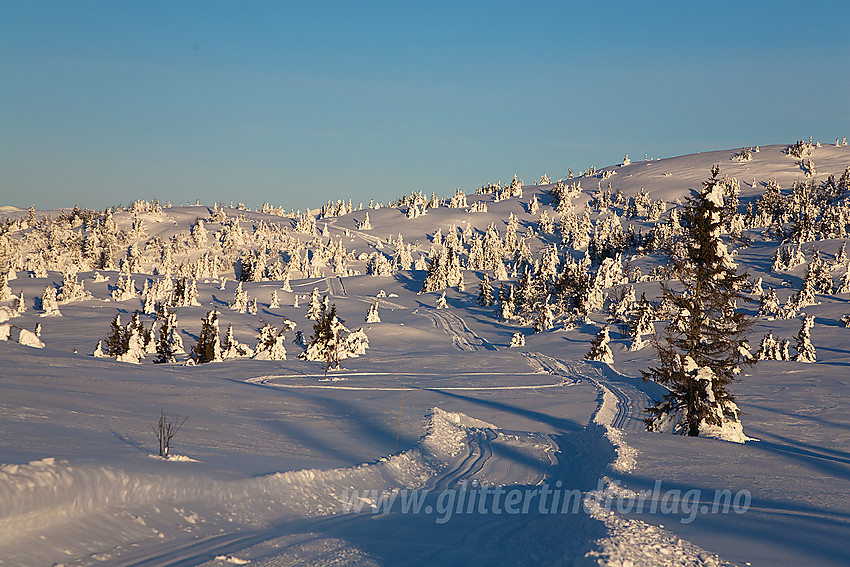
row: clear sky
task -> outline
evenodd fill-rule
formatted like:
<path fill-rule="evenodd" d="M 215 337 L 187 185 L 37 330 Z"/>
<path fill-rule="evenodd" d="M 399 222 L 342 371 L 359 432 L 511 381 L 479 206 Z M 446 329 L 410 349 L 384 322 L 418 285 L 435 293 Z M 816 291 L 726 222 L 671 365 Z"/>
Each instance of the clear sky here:
<path fill-rule="evenodd" d="M 140 198 L 186 202 L 241 201 L 253 208 L 265 201 L 291 209 L 322 205 L 329 197 L 387 201 L 415 189 L 451 195 L 457 186 L 470 193 L 484 183 L 518 175 L 530 184 L 546 171 L 554 179 L 574 170 L 617 163 L 628 152 L 633 160 L 744 146 L 789 143 L 810 136 L 827 143 L 850 133 L 850 1 L 550 2 L 329 1 L 269 2 L 0 1 L 0 205 L 49 208 L 75 205 L 98 209 Z"/>

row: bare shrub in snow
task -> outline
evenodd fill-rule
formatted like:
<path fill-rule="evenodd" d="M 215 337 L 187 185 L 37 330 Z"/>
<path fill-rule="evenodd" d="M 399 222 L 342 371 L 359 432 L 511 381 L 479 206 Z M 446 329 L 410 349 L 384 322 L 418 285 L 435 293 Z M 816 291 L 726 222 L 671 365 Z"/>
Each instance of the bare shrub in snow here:
<path fill-rule="evenodd" d="M 167 418 L 163 408 L 159 420 L 152 427 L 158 442 L 159 456 L 166 459 L 169 458 L 173 439 L 188 419 L 188 415 L 181 420 L 179 414 L 176 414 L 174 418 Z"/>

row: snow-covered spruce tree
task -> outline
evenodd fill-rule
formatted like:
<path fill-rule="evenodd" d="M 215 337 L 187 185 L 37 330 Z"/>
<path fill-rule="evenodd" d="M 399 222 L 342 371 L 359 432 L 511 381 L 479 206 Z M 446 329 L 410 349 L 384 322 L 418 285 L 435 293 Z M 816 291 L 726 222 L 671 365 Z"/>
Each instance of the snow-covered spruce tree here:
<path fill-rule="evenodd" d="M 613 354 L 609 345 L 610 339 L 608 326 L 604 326 L 598 333 L 592 342 L 589 350 L 585 355 L 585 359 L 593 361 L 600 361 L 609 364 L 613 364 Z"/>
<path fill-rule="evenodd" d="M 192 351 L 192 356 L 196 363 L 218 362 L 223 361 L 218 320 L 218 313 L 215 309 L 207 312 L 206 316 L 202 320 L 202 327 L 197 342 Z"/>
<path fill-rule="evenodd" d="M 314 331 L 309 343 L 300 357 L 307 360 L 326 362 L 325 378 L 329 370 L 339 368 L 340 361 L 363 354 L 368 346 L 368 339 L 363 331 L 350 332 L 344 325 L 344 321 L 337 317 L 335 303 L 329 306 L 323 305 L 321 313 L 314 326 Z"/>
<path fill-rule="evenodd" d="M 317 321 L 321 314 L 322 306 L 322 302 L 317 288 L 314 288 L 311 294 L 309 307 L 307 312 L 306 317 L 312 320 Z"/>
<path fill-rule="evenodd" d="M 164 315 L 162 319 L 163 323 L 159 331 L 159 338 L 157 342 L 156 351 L 157 356 L 154 360 L 155 363 L 171 363 L 175 362 L 177 354 L 181 354 L 185 353 L 182 341 L 177 326 L 177 320 L 176 313 L 165 310 Z"/>
<path fill-rule="evenodd" d="M 267 323 L 260 329 L 258 336 L 258 344 L 253 354 L 252 358 L 260 360 L 285 360 L 286 358 L 284 331 L 278 332 L 277 328 Z"/>
<path fill-rule="evenodd" d="M 535 333 L 538 333 L 550 330 L 554 327 L 555 318 L 550 301 L 550 296 L 547 296 L 543 302 L 538 314 L 533 323 Z"/>
<path fill-rule="evenodd" d="M 0 273 L 0 301 L 4 301 L 9 299 L 12 297 L 12 293 L 11 289 L 8 284 L 8 273 Z"/>
<path fill-rule="evenodd" d="M 485 273 L 479 286 L 478 304 L 486 307 L 492 306 L 495 300 L 494 298 L 493 289 L 488 276 Z"/>
<path fill-rule="evenodd" d="M 114 301 L 125 301 L 136 297 L 136 290 L 129 272 L 124 272 L 119 275 L 116 287 L 111 294 Z"/>
<path fill-rule="evenodd" d="M 140 321 L 137 326 L 132 320 L 127 326 L 126 337 L 127 350 L 116 357 L 116 361 L 136 364 L 140 363 L 145 357 L 144 336 L 139 330 L 144 328 Z"/>
<path fill-rule="evenodd" d="M 761 297 L 758 312 L 758 316 L 770 318 L 770 317 L 774 317 L 780 312 L 780 303 L 775 288 L 769 288 Z"/>
<path fill-rule="evenodd" d="M 232 310 L 238 311 L 240 313 L 247 313 L 249 301 L 247 291 L 244 291 L 242 287 L 242 281 L 239 281 L 236 289 L 234 293 L 234 300 L 227 306 Z"/>
<path fill-rule="evenodd" d="M 278 294 L 276 289 L 274 290 L 273 290 L 269 305 L 270 310 L 271 309 L 275 308 L 279 308 L 280 306 Z"/>
<path fill-rule="evenodd" d="M 691 436 L 706 434 L 740 442 L 745 440 L 738 417 L 738 410 L 729 386 L 740 371 L 740 365 L 754 363 L 744 336 L 750 322 L 743 311 L 735 309 L 736 300 L 743 299 L 741 290 L 747 280 L 746 274 L 736 274 L 736 267 L 721 238 L 723 202 L 723 188 L 718 180 L 719 166 L 714 165 L 710 176 L 697 195 L 689 198 L 684 209 L 686 256 L 675 264 L 675 273 L 681 287 L 679 292 L 666 282 L 662 286 L 664 299 L 672 305 L 674 313 L 661 338 L 655 341 L 660 364 L 643 373 L 643 380 L 653 380 L 667 387 L 669 392 L 646 411 L 651 415 L 645 421 L 648 430 L 653 431 L 672 428 L 675 433 Z"/>
<path fill-rule="evenodd" d="M 52 285 L 45 287 L 41 300 L 41 308 L 43 311 L 42 317 L 47 316 L 61 316 L 61 312 L 59 310 L 57 300 L 57 293 L 56 288 Z"/>
<path fill-rule="evenodd" d="M 632 314 L 628 324 L 628 335 L 632 341 L 628 350 L 635 351 L 642 349 L 648 343 L 642 337 L 646 335 L 654 335 L 655 331 L 654 324 L 654 315 L 652 306 L 643 293 Z"/>
<path fill-rule="evenodd" d="M 788 360 L 788 341 L 778 341 L 773 337 L 773 333 L 771 332 L 763 336 L 757 356 L 758 360 Z"/>
<path fill-rule="evenodd" d="M 365 323 L 380 323 L 381 321 L 378 310 L 378 301 L 370 305 L 369 309 L 365 318 Z"/>
<path fill-rule="evenodd" d="M 435 305 L 436 309 L 447 309 L 448 307 L 446 298 L 445 293 L 445 291 L 443 291 L 440 297 L 437 298 L 436 303 Z"/>
<path fill-rule="evenodd" d="M 14 309 L 17 314 L 21 314 L 26 312 L 26 303 L 24 293 L 22 289 L 19 295 L 15 301 L 15 305 Z"/>
<path fill-rule="evenodd" d="M 115 318 L 110 325 L 110 331 L 105 340 L 105 348 L 101 351 L 107 356 L 117 356 L 125 353 L 129 349 L 128 342 L 128 335 L 120 320 L 120 314 L 116 314 Z"/>
<path fill-rule="evenodd" d="M 526 346 L 525 336 L 521 332 L 517 332 L 513 334 L 509 347 L 514 348 L 522 347 Z"/>
<path fill-rule="evenodd" d="M 801 328 L 795 336 L 796 342 L 795 346 L 797 353 L 794 359 L 797 362 L 812 363 L 816 362 L 816 351 L 814 346 L 811 341 L 811 336 L 810 331 L 814 324 L 814 318 L 811 316 L 806 316 L 802 323 Z"/>

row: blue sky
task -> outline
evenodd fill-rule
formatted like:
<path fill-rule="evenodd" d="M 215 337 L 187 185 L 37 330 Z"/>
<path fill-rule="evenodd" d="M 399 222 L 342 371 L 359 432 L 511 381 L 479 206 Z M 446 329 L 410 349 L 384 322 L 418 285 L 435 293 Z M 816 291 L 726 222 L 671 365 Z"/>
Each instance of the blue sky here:
<path fill-rule="evenodd" d="M 562 2 L 306 2 L 49 2 L 0 0 L 0 204 L 49 208 L 75 205 L 98 209 L 140 198 L 186 202 L 241 201 L 253 208 L 265 201 L 291 209 L 322 205 L 328 198 L 387 201 L 415 189 L 451 195 L 457 186 L 470 193 L 484 183 L 518 175 L 530 183 L 546 172 L 555 179 L 574 169 L 615 164 L 627 153 L 634 159 L 793 141 L 809 136 L 827 142 L 850 133 L 850 2 Z"/>

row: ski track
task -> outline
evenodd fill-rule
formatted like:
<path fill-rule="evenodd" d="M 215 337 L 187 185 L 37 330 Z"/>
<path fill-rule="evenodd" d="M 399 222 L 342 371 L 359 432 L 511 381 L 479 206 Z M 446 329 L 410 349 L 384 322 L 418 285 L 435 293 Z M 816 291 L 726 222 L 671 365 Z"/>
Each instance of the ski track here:
<path fill-rule="evenodd" d="M 436 387 L 432 388 L 409 385 L 403 387 L 386 387 L 354 386 L 338 385 L 330 383 L 326 384 L 283 384 L 272 381 L 279 378 L 289 378 L 293 376 L 284 376 L 268 375 L 246 379 L 245 382 L 255 384 L 280 388 L 303 389 L 325 389 L 359 391 L 392 391 L 413 390 L 436 391 L 485 391 L 532 390 L 563 387 L 573 385 L 574 382 L 561 381 L 557 383 L 545 384 L 514 385 L 500 386 L 480 386 Z M 394 374 L 382 373 L 380 375 L 392 376 Z M 411 376 L 409 373 L 403 376 Z M 324 375 L 314 375 L 320 377 Z"/>
<path fill-rule="evenodd" d="M 562 361 L 538 352 L 521 352 L 530 362 L 545 372 L 574 382 L 576 378 L 586 380 L 596 388 L 600 396 L 596 414 L 601 419 L 598 423 L 621 429 L 642 429 L 643 423 L 641 415 L 649 400 L 649 396 L 631 383 L 632 379 L 624 376 L 609 368 L 601 369 L 588 363 L 577 361 Z M 606 392 L 616 400 L 613 415 L 603 417 L 602 414 L 608 414 L 611 408 L 605 405 Z M 616 377 L 617 384 L 609 377 Z"/>
<path fill-rule="evenodd" d="M 469 328 L 461 317 L 447 309 L 435 310 L 428 310 L 423 311 L 417 310 L 412 313 L 429 318 L 435 326 L 447 334 L 451 339 L 456 348 L 463 351 L 494 350 L 498 349 L 477 335 Z"/>

